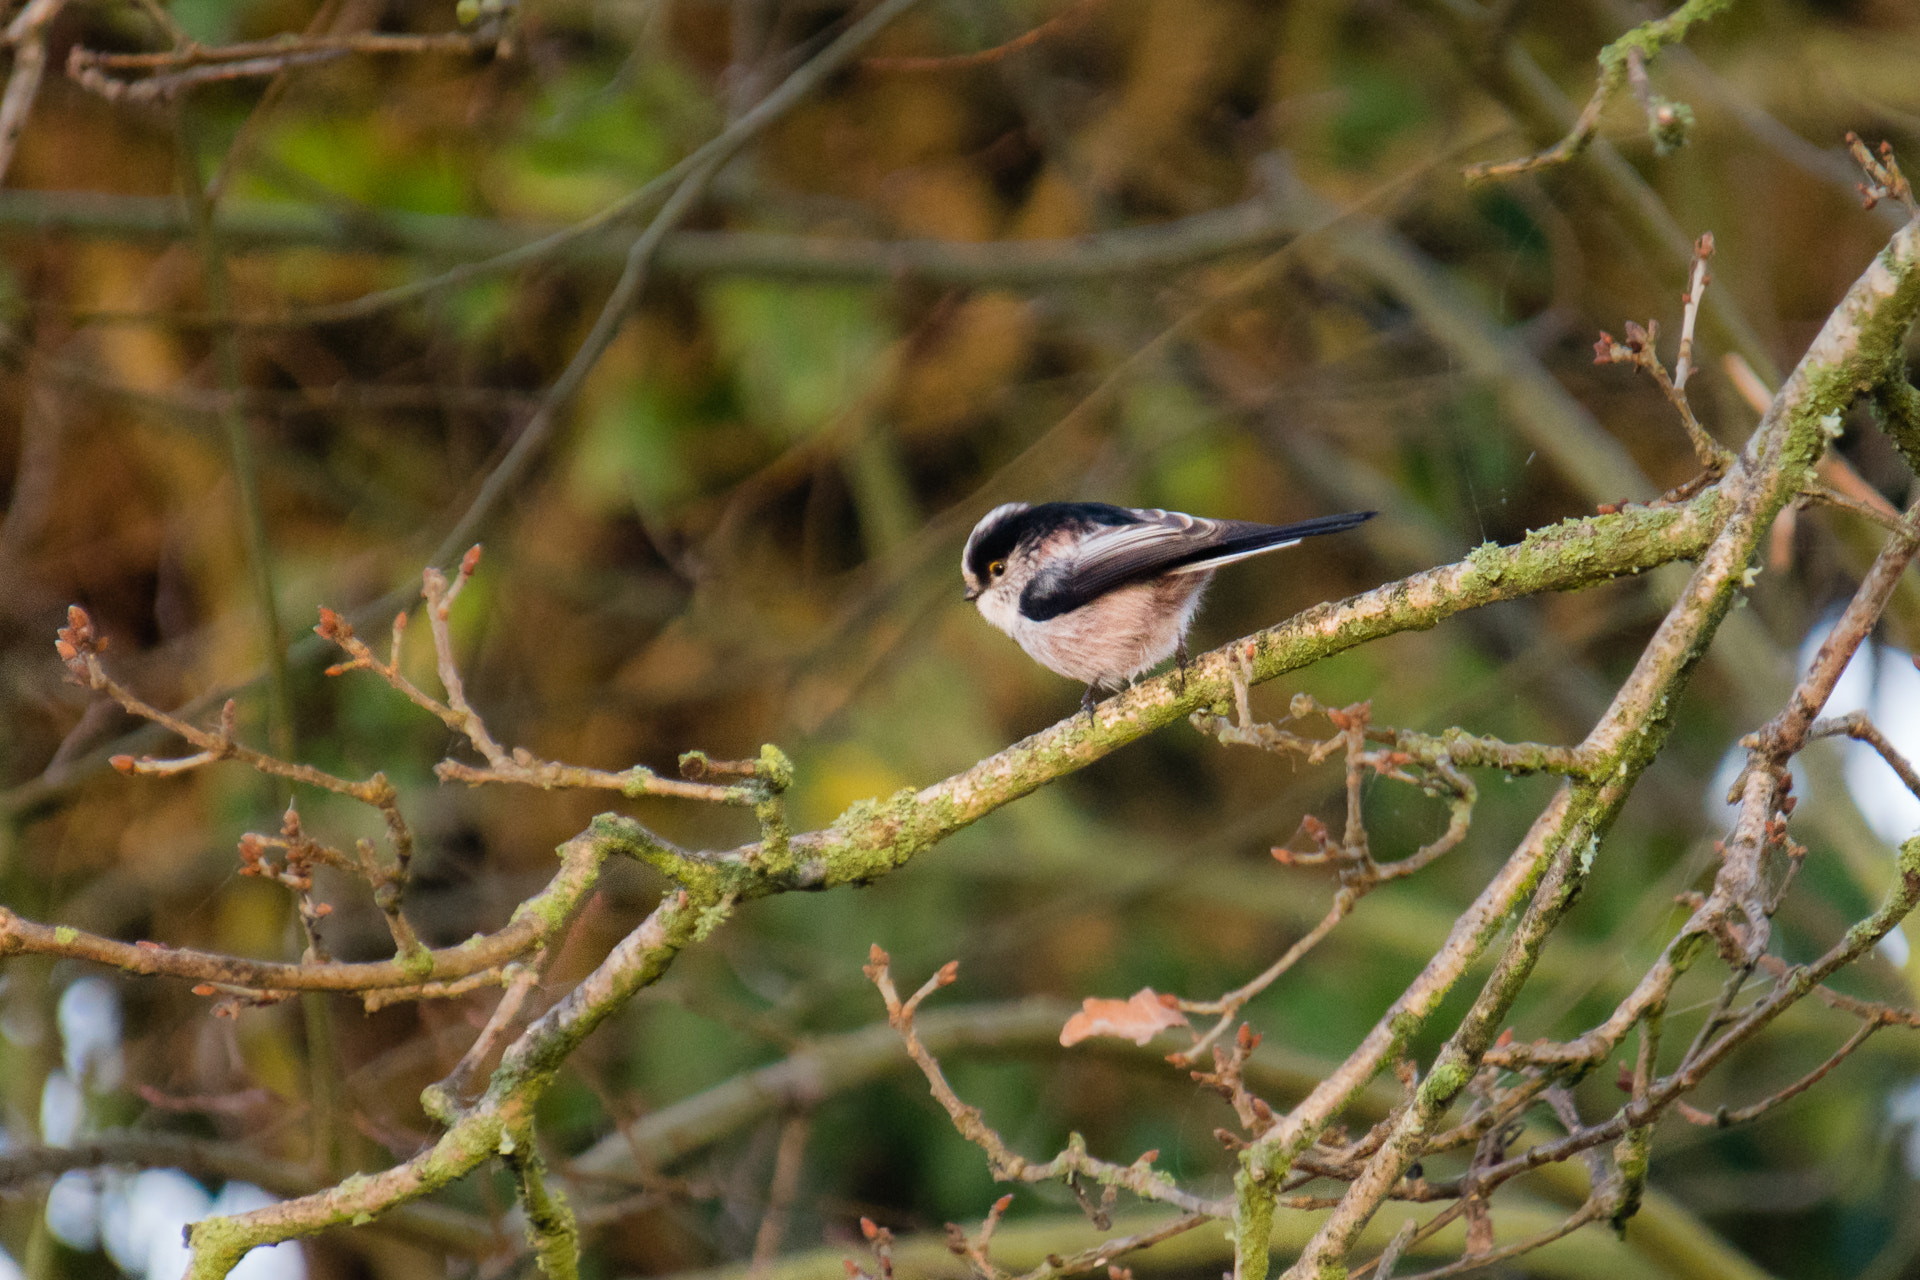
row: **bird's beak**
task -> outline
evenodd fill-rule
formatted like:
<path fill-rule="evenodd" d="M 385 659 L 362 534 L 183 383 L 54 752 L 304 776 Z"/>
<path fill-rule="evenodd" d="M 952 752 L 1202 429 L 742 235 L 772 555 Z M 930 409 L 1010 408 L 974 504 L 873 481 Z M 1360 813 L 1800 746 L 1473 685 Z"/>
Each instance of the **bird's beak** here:
<path fill-rule="evenodd" d="M 963 598 L 966 602 L 973 602 L 977 600 L 981 593 L 979 589 L 969 589 L 964 593 Z"/>

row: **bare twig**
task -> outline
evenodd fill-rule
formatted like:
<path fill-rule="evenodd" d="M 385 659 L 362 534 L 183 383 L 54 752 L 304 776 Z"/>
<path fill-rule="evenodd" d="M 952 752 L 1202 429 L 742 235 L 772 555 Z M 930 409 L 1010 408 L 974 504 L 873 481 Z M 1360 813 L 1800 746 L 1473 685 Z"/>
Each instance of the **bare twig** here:
<path fill-rule="evenodd" d="M 1198 711 L 1190 719 L 1196 728 L 1226 743 L 1250 745 L 1320 763 L 1337 748 L 1345 750 L 1347 811 L 1342 837 L 1335 842 L 1317 817 L 1304 817 L 1300 826 L 1319 846 L 1318 852 L 1302 853 L 1275 847 L 1273 857 L 1288 865 L 1309 866 L 1330 863 L 1339 868 L 1340 886 L 1326 915 L 1258 977 L 1236 989 L 1210 1001 L 1181 1000 L 1179 1007 L 1186 1011 L 1221 1015 L 1217 1022 L 1174 1060 L 1187 1064 L 1224 1034 L 1245 1004 L 1287 972 L 1353 910 L 1363 896 L 1379 885 L 1414 873 L 1461 844 L 1469 829 L 1478 790 L 1456 765 L 1485 765 L 1516 774 L 1556 772 L 1578 775 L 1586 768 L 1577 750 L 1533 744 L 1507 744 L 1454 729 L 1437 736 L 1371 725 L 1369 703 L 1328 709 L 1306 694 L 1296 694 L 1290 706 L 1290 721 L 1317 715 L 1330 719 L 1338 733 L 1323 741 L 1251 721 L 1244 674 L 1235 679 L 1236 722 Z M 1414 785 L 1449 802 L 1449 824 L 1440 837 L 1400 860 L 1382 864 L 1373 858 L 1362 817 L 1361 800 L 1367 772 Z M 1380 750 L 1368 750 L 1369 741 L 1383 744 Z"/>
<path fill-rule="evenodd" d="M 865 69 L 884 72 L 915 72 L 969 69 L 992 64 L 1073 27 L 1090 14 L 1102 0 L 1077 0 L 1055 16 L 1012 39 L 991 48 L 960 55 L 874 57 L 863 59 L 860 65 Z"/>
<path fill-rule="evenodd" d="M 1683 395 L 1689 378 L 1694 369 L 1693 348 L 1697 319 L 1704 291 L 1711 278 L 1708 273 L 1708 262 L 1713 252 L 1714 244 L 1712 234 L 1708 232 L 1702 234 L 1696 242 L 1694 263 L 1688 289 L 1683 300 L 1683 323 L 1672 380 L 1676 394 Z"/>
<path fill-rule="evenodd" d="M 1839 717 L 1817 720 L 1807 731 L 1808 738 L 1816 738 L 1842 735 L 1869 744 L 1893 770 L 1896 775 L 1915 797 L 1920 799 L 1920 771 L 1897 750 L 1863 712 L 1855 711 Z"/>
<path fill-rule="evenodd" d="M 1882 141 L 1877 155 L 1870 151 L 1856 133 L 1849 131 L 1846 136 L 1848 147 L 1855 161 L 1866 174 L 1866 182 L 1857 185 L 1865 207 L 1871 209 L 1881 200 L 1894 199 L 1906 207 L 1909 217 L 1920 216 L 1920 205 L 1910 184 L 1901 171 L 1890 144 Z"/>
<path fill-rule="evenodd" d="M 1689 286 L 1683 300 L 1682 334 L 1672 376 L 1661 362 L 1655 347 L 1659 326 L 1651 319 L 1644 328 L 1630 320 L 1626 325 L 1624 343 L 1603 331 L 1595 345 L 1595 364 L 1626 363 L 1640 367 L 1651 376 L 1678 413 L 1707 480 L 1718 479 L 1730 465 L 1733 455 L 1707 432 L 1694 414 L 1685 387 L 1695 367 L 1693 360 L 1694 329 L 1709 277 L 1706 265 L 1714 250 L 1712 233 L 1703 233 L 1696 242 Z"/>
<path fill-rule="evenodd" d="M 343 35 L 302 35 L 208 47 L 190 41 L 167 51 L 148 53 L 107 53 L 75 46 L 68 55 L 67 74 L 83 87 L 112 101 L 163 102 L 196 85 L 226 80 L 277 75 L 293 67 L 312 65 L 358 55 L 478 54 L 498 42 L 491 34 L 454 32 L 425 35 L 362 32 Z M 115 72 L 154 72 L 139 80 L 117 79 Z"/>
<path fill-rule="evenodd" d="M 918 1005 L 934 991 L 957 980 L 958 962 L 948 962 L 906 1000 L 900 999 L 891 977 L 888 954 L 875 944 L 864 970 L 883 998 L 891 1022 L 910 1055 L 926 1077 L 934 1095 L 961 1135 L 986 1152 L 992 1176 L 1001 1181 L 1038 1182 L 1058 1181 L 1077 1191 L 1080 1179 L 1089 1179 L 1112 1191 L 1123 1188 L 1142 1198 L 1168 1203 L 1192 1213 L 1223 1216 L 1226 1207 L 1191 1194 L 1151 1167 L 1157 1152 L 1148 1152 L 1130 1166 L 1115 1165 L 1089 1156 L 1080 1135 L 1070 1135 L 1068 1147 L 1052 1160 L 1038 1165 L 1012 1151 L 975 1108 L 961 1100 L 947 1080 L 937 1060 L 924 1048 L 915 1032 L 913 1018 Z M 1095 1211 L 1082 1195 L 1083 1204 Z"/>
<path fill-rule="evenodd" d="M 863 1216 L 859 1221 L 862 1233 L 873 1249 L 878 1265 L 875 1272 L 869 1273 L 849 1260 L 846 1265 L 850 1280 L 895 1280 L 892 1253 L 893 1234 L 889 1230 L 876 1224 L 870 1219 Z"/>
<path fill-rule="evenodd" d="M 593 838 L 581 837 L 562 846 L 562 866 L 551 882 L 498 931 L 448 948 L 419 952 L 383 962 L 296 964 L 261 961 L 150 942 L 124 943 L 70 927 L 39 924 L 0 906 L 0 955 L 37 954 L 79 959 L 139 975 L 165 976 L 227 989 L 258 992 L 327 991 L 365 992 L 451 982 L 485 974 L 485 981 L 499 981 L 492 971 L 553 941 L 596 882 L 607 849 Z"/>
<path fill-rule="evenodd" d="M 130 714 L 155 723 L 198 749 L 193 756 L 165 759 L 116 755 L 112 761 L 115 768 L 130 775 L 168 776 L 225 760 L 237 761 L 267 776 L 277 777 L 361 801 L 379 811 L 400 867 L 404 867 L 412 851 L 412 833 L 398 805 L 398 792 L 382 772 L 361 781 L 343 779 L 310 765 L 291 762 L 246 746 L 236 739 L 237 710 L 232 699 L 223 706 L 218 730 L 206 731 L 144 702 L 108 674 L 100 657 L 102 643 L 87 612 L 76 605 L 69 608 L 67 625 L 57 632 L 56 648 L 73 682 L 105 694 Z M 359 871 L 359 864 L 342 862 L 343 868 Z"/>
<path fill-rule="evenodd" d="M 1708 1127 L 1725 1127 L 1749 1122 L 1815 1085 L 1866 1041 L 1872 1034 L 1887 1024 L 1875 1017 L 1864 1022 L 1846 1042 L 1815 1069 L 1793 1083 L 1747 1107 L 1731 1110 L 1723 1106 L 1708 1114 L 1677 1098 L 1674 1104 L 1676 1112 L 1690 1123 Z"/>
<path fill-rule="evenodd" d="M 806 1143 L 811 1127 L 811 1116 L 802 1110 L 789 1115 L 783 1122 L 768 1190 L 766 1207 L 756 1234 L 750 1265 L 750 1275 L 762 1272 L 778 1253 L 799 1188 Z"/>
<path fill-rule="evenodd" d="M 1104 1241 L 1098 1245 L 1070 1255 L 1051 1257 L 1046 1263 L 1020 1275 L 1014 1280 L 1048 1280 L 1106 1270 L 1110 1280 L 1130 1280 L 1130 1276 L 1114 1265 L 1116 1259 L 1192 1230 L 1213 1220 L 1210 1214 L 1191 1213 L 1170 1220 L 1164 1224 L 1132 1235 Z"/>
<path fill-rule="evenodd" d="M 1597 1199 L 1591 1199 L 1559 1224 L 1527 1238 L 1465 1258 L 1453 1264 L 1418 1273 L 1406 1280 L 1439 1280 L 1472 1272 L 1529 1253 L 1566 1236 L 1582 1227 L 1605 1218 L 1609 1211 L 1605 1203 Z"/>
<path fill-rule="evenodd" d="M 946 1223 L 946 1234 L 949 1251 L 964 1261 L 972 1272 L 982 1280 L 1004 1280 L 1006 1273 L 992 1263 L 990 1256 L 991 1239 L 1004 1214 L 1013 1202 L 1014 1196 L 1010 1193 L 998 1198 L 990 1208 L 978 1234 L 970 1239 L 956 1223 Z"/>
<path fill-rule="evenodd" d="M 1878 1021 L 1884 1025 L 1920 1028 L 1920 1011 L 1849 995 L 1834 990 L 1824 985 L 1815 985 L 1810 993 L 1828 1007 L 1844 1011 L 1866 1020 Z M 1780 981 L 1791 978 L 1794 968 L 1775 955 L 1763 955 L 1758 966 Z"/>
<path fill-rule="evenodd" d="M 1596 87 L 1570 130 L 1549 148 L 1518 159 L 1472 165 L 1464 173 L 1469 181 L 1507 177 L 1566 162 L 1581 153 L 1594 140 L 1605 107 L 1630 82 L 1647 113 L 1649 132 L 1662 153 L 1683 142 L 1692 114 L 1684 105 L 1658 97 L 1646 80 L 1646 62 L 1664 48 L 1685 39 L 1691 27 L 1728 7 L 1732 0 L 1688 0 L 1666 16 L 1645 22 L 1606 46 L 1598 55 L 1599 75 Z"/>
<path fill-rule="evenodd" d="M 328 668 L 329 676 L 366 669 L 468 740 L 488 762 L 484 768 L 449 759 L 436 766 L 436 777 L 470 784 L 511 783 L 548 789 L 575 788 L 610 790 L 631 797 L 649 794 L 751 807 L 765 802 L 780 772 L 756 761 L 756 785 L 722 786 L 665 778 L 638 764 L 618 772 L 541 760 L 520 748 L 509 751 L 496 741 L 468 700 L 453 643 L 450 618 L 452 604 L 479 564 L 481 548 L 475 545 L 462 558 L 451 582 L 435 567 L 423 572 L 423 593 L 439 679 L 448 696 L 443 703 L 415 685 L 401 672 L 401 652 L 407 628 L 406 613 L 394 617 L 388 658 L 383 662 L 338 613 L 324 607 L 314 632 L 344 650 L 349 660 Z"/>
<path fill-rule="evenodd" d="M 11 160 L 43 79 L 47 58 L 45 37 L 41 28 L 35 27 L 22 39 L 13 42 L 13 58 L 4 94 L 0 96 L 0 178 L 11 166 Z"/>
<path fill-rule="evenodd" d="M 469 33 L 453 32 L 421 35 L 384 33 L 368 31 L 341 35 L 309 34 L 216 46 L 188 45 L 165 51 L 145 53 L 98 52 L 75 47 L 71 65 L 81 68 L 95 68 L 106 71 L 170 71 L 271 57 L 289 53 L 406 54 L 441 52 L 477 52 L 491 45 L 489 39 Z"/>
<path fill-rule="evenodd" d="M 4 93 L 0 98 L 0 180 L 8 173 L 17 144 L 42 82 L 47 61 L 46 30 L 64 7 L 66 0 L 29 0 L 8 24 L 4 33 L 4 42 L 12 51 L 12 63 Z"/>
<path fill-rule="evenodd" d="M 506 988 L 478 1036 L 449 1074 L 422 1092 L 423 1103 L 435 1118 L 448 1122 L 463 1104 L 463 1098 L 476 1074 L 498 1047 L 503 1036 L 517 1018 L 528 995 L 538 983 L 540 966 L 537 959 L 531 964 L 510 964 L 500 972 Z"/>
<path fill-rule="evenodd" d="M 1178 1006 L 1185 1011 L 1219 1015 L 1215 1025 L 1195 1039 L 1194 1043 L 1171 1057 L 1179 1064 L 1189 1063 L 1210 1046 L 1226 1031 L 1245 1004 L 1282 976 L 1332 931 L 1335 926 L 1350 913 L 1359 900 L 1361 893 L 1344 884 L 1336 893 L 1333 904 L 1319 922 L 1284 952 L 1269 968 L 1247 983 L 1211 1001 L 1181 1000 Z"/>

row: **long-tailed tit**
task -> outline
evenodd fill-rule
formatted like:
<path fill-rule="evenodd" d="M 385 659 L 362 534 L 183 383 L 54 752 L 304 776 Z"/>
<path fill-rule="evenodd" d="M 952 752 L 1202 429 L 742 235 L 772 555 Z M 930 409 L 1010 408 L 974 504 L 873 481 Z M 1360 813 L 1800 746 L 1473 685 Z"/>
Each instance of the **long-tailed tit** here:
<path fill-rule="evenodd" d="M 1349 529 L 1376 513 L 1352 512 L 1279 526 L 1205 518 L 1154 509 L 1133 509 L 1098 503 L 1009 503 L 992 510 L 974 528 L 961 557 L 967 599 L 1042 666 L 1088 686 L 1081 705 L 1090 714 L 1097 688 L 1116 688 L 1177 652 L 1184 666 L 1185 638 L 1215 568 L 1298 543 L 1304 538 Z"/>

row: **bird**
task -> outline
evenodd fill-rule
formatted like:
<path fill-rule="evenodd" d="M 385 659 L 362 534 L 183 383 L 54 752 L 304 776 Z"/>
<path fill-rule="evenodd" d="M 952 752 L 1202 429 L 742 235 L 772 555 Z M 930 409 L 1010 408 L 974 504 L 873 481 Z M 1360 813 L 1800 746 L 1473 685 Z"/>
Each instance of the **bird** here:
<path fill-rule="evenodd" d="M 1347 530 L 1377 514 L 1359 510 L 1282 525 L 1205 518 L 1174 511 L 1132 508 L 1096 502 L 1009 503 L 994 508 L 974 527 L 961 556 L 966 600 L 1045 668 L 1086 685 L 1081 707 L 1091 718 L 1097 690 L 1118 688 L 1173 655 L 1186 666 L 1185 639 L 1214 571 L 1227 564 L 1297 544 L 1305 538 Z"/>

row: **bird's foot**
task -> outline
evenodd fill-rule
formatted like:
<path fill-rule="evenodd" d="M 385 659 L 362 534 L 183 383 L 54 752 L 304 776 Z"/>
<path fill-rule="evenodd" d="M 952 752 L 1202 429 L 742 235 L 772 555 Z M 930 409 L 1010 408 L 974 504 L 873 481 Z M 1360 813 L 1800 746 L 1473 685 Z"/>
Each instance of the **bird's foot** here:
<path fill-rule="evenodd" d="M 1191 664 L 1188 650 L 1183 638 L 1177 645 L 1175 651 L 1175 688 L 1178 695 L 1185 695 L 1189 669 Z"/>
<path fill-rule="evenodd" d="M 1081 710 L 1087 717 L 1090 727 L 1095 723 L 1096 685 L 1088 684 L 1081 700 Z"/>

